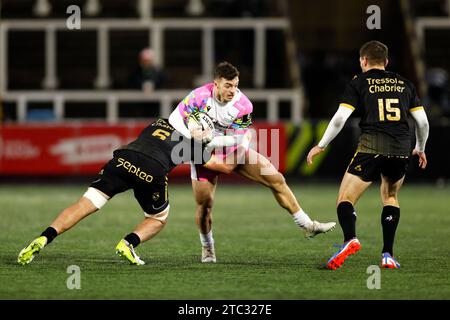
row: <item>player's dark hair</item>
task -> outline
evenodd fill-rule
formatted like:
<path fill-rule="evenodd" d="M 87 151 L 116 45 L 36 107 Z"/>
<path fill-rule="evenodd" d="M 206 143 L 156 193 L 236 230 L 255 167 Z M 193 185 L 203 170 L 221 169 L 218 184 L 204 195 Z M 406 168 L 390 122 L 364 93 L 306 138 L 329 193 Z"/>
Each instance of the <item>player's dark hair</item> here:
<path fill-rule="evenodd" d="M 386 62 L 388 58 L 388 47 L 384 44 L 378 41 L 369 41 L 362 46 L 360 50 L 360 57 L 366 57 L 368 60 L 369 64 L 374 65 L 384 65 Z"/>
<path fill-rule="evenodd" d="M 216 67 L 214 75 L 214 78 L 217 79 L 223 78 L 227 80 L 233 80 L 234 78 L 239 76 L 239 72 L 237 68 L 230 63 L 225 61 L 220 63 L 219 63 Z"/>

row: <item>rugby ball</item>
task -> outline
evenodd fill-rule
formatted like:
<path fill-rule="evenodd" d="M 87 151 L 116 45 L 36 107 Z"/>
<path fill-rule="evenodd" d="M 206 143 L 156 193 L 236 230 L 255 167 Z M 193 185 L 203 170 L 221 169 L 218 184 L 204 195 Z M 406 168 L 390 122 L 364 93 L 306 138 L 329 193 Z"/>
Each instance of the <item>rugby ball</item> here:
<path fill-rule="evenodd" d="M 214 135 L 214 124 L 212 120 L 206 113 L 200 112 L 194 112 L 189 116 L 188 121 L 188 129 L 199 128 L 200 128 L 204 131 L 208 132 L 207 136 L 203 138 L 203 143 L 207 143 L 211 141 L 213 139 Z"/>

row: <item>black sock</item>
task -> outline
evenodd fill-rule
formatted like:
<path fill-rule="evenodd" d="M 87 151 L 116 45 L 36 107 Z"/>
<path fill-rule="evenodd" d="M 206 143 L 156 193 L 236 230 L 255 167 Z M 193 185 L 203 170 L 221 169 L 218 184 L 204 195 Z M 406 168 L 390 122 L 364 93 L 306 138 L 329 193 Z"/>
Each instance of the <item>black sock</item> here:
<path fill-rule="evenodd" d="M 141 241 L 138 235 L 134 233 L 130 233 L 123 239 L 125 240 L 133 246 L 133 248 L 135 248 L 139 245 Z"/>
<path fill-rule="evenodd" d="M 382 253 L 387 252 L 393 256 L 393 247 L 395 235 L 396 230 L 399 222 L 400 216 L 400 208 L 388 205 L 383 207 L 383 209 L 381 217 L 381 221 L 383 233 L 383 238 L 384 244 L 383 248 Z"/>
<path fill-rule="evenodd" d="M 47 245 L 51 243 L 57 235 L 58 235 L 56 230 L 52 227 L 48 227 L 45 231 L 41 233 L 41 236 L 45 236 L 47 239 Z"/>
<path fill-rule="evenodd" d="M 352 239 L 356 237 L 355 225 L 356 223 L 356 214 L 353 205 L 349 202 L 340 202 L 337 208 L 338 219 L 344 234 L 344 242 Z"/>

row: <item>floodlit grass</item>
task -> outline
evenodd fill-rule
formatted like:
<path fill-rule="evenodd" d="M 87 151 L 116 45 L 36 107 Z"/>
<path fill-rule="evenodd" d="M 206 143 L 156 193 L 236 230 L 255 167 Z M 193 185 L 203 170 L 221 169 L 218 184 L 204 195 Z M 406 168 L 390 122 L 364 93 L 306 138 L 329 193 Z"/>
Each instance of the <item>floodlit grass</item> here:
<path fill-rule="evenodd" d="M 60 236 L 27 266 L 19 266 L 16 261 L 18 252 L 30 241 L 41 233 L 61 210 L 76 200 L 85 191 L 85 186 L 31 186 L 3 185 L 0 189 L 1 240 L 0 261 L 0 299 L 261 299 L 450 299 L 449 273 L 450 267 L 450 189 L 406 184 L 400 193 L 401 219 L 396 238 L 395 254 L 402 266 L 401 270 L 381 270 L 381 289 L 368 290 L 368 265 L 379 265 L 382 240 L 380 220 L 381 208 L 377 186 L 372 186 L 357 205 L 357 233 L 362 245 L 361 251 L 347 260 L 341 269 L 334 271 L 325 270 L 321 267 L 336 250 L 333 245 L 342 243 L 342 233 L 339 227 L 333 232 L 308 241 L 287 213 L 278 207 L 269 190 L 256 185 L 220 185 L 216 194 L 213 228 L 218 262 L 214 264 L 200 264 L 201 247 L 194 219 L 194 202 L 190 186 L 175 185 L 170 187 L 171 211 L 167 226 L 157 237 L 139 246 L 136 251 L 147 263 L 144 267 L 129 266 L 114 254 L 115 245 L 144 217 L 131 192 L 117 196 L 101 210 L 81 222 L 75 228 Z M 305 211 L 313 218 L 323 221 L 337 221 L 334 204 L 339 185 L 294 185 L 293 190 Z M 69 290 L 66 285 L 68 277 L 67 268 L 72 265 L 80 266 L 81 273 L 81 290 Z"/>

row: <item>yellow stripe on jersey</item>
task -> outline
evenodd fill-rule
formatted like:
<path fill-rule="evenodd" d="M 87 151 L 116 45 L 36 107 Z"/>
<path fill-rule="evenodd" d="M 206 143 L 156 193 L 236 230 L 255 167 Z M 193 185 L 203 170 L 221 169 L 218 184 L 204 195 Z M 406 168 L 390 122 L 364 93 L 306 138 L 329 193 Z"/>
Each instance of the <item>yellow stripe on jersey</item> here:
<path fill-rule="evenodd" d="M 340 103 L 339 107 L 340 106 L 345 107 L 351 109 L 351 110 L 355 110 L 355 106 L 354 108 L 352 105 L 344 103 Z"/>
<path fill-rule="evenodd" d="M 411 112 L 414 112 L 419 110 L 423 110 L 425 108 L 422 106 L 417 106 L 419 107 L 415 107 L 408 110 Z"/>

